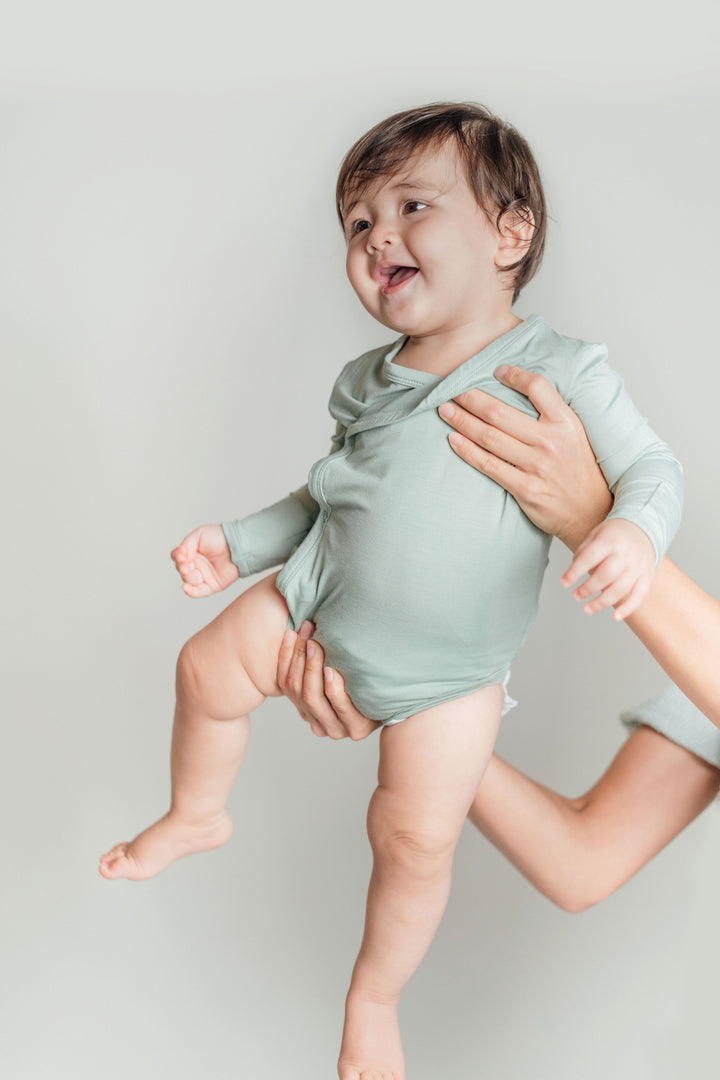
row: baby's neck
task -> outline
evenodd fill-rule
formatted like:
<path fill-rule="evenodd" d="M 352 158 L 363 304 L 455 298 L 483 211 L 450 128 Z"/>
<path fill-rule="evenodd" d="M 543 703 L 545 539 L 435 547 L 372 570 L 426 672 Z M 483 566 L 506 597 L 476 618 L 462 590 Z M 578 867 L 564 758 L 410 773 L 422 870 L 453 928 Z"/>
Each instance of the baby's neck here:
<path fill-rule="evenodd" d="M 491 320 L 486 320 L 444 331 L 422 335 L 410 335 L 394 360 L 396 364 L 445 378 L 462 364 L 485 348 L 492 342 L 518 325 L 523 321 L 508 310 Z"/>

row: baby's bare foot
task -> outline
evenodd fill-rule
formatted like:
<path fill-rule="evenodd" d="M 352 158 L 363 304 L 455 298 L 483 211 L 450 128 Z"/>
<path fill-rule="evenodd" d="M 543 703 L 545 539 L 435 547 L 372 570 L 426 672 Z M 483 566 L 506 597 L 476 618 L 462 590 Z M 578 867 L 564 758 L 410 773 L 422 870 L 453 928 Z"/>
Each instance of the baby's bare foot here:
<path fill-rule="evenodd" d="M 345 1022 L 338 1066 L 339 1080 L 405 1080 L 404 1057 L 401 1042 L 396 1003 L 383 1002 L 370 996 L 351 991 L 346 998 Z"/>
<path fill-rule="evenodd" d="M 99 872 L 107 879 L 122 877 L 135 881 L 144 880 L 157 874 L 179 857 L 221 846 L 229 839 L 232 831 L 232 822 L 226 812 L 211 821 L 189 824 L 170 811 L 131 841 L 118 844 L 100 858 Z"/>

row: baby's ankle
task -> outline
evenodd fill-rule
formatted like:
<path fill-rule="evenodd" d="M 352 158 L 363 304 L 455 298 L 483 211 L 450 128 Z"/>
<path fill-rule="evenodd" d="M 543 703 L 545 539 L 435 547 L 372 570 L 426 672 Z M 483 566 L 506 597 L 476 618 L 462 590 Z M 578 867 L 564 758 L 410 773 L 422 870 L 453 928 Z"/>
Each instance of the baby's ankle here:
<path fill-rule="evenodd" d="M 221 825 L 225 825 L 229 820 L 227 808 L 205 812 L 187 807 L 172 806 L 165 816 L 170 823 L 179 828 L 196 829 L 207 829 L 212 830 Z"/>
<path fill-rule="evenodd" d="M 346 998 L 346 1006 L 352 1007 L 353 1003 L 362 1001 L 382 1005 L 397 1007 L 401 996 L 401 991 L 387 991 L 379 988 L 376 982 L 371 982 L 364 979 L 351 982 Z"/>

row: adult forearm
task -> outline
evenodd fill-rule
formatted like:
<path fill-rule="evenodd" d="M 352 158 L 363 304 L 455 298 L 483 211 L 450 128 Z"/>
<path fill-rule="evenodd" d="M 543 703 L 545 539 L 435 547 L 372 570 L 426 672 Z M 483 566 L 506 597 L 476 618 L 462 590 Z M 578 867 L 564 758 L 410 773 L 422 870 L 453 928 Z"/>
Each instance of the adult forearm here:
<path fill-rule="evenodd" d="M 720 727 L 720 604 L 687 576 L 669 558 L 663 557 L 654 576 L 650 592 L 640 608 L 626 620 L 628 626 L 682 691 L 707 717 Z"/>
<path fill-rule="evenodd" d="M 592 878 L 601 874 L 603 867 L 587 859 L 578 801 L 564 797 L 528 777 L 498 756 L 493 754 L 467 818 L 526 878 L 529 882 L 555 904 L 568 911 L 580 911 L 589 906 L 602 887 L 602 882 Z"/>
<path fill-rule="evenodd" d="M 581 798 L 566 798 L 536 782 L 497 756 L 492 757 L 467 817 L 536 888 L 557 905 L 570 912 L 581 912 L 609 896 L 629 879 L 701 813 L 717 795 L 720 773 L 715 767 L 649 727 L 641 726 L 631 734 L 598 782 Z M 667 791 L 673 791 L 673 800 L 668 800 Z"/>

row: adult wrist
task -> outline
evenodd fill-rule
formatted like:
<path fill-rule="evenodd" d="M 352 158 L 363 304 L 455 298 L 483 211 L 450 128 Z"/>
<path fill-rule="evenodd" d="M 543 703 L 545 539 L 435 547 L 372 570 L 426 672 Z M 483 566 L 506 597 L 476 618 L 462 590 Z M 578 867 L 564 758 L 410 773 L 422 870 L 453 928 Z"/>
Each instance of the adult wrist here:
<path fill-rule="evenodd" d="M 602 509 L 598 507 L 593 515 L 582 520 L 573 522 L 567 529 L 557 533 L 558 538 L 574 553 L 594 528 L 605 520 L 613 505 L 614 501 L 608 492 L 607 506 Z"/>

